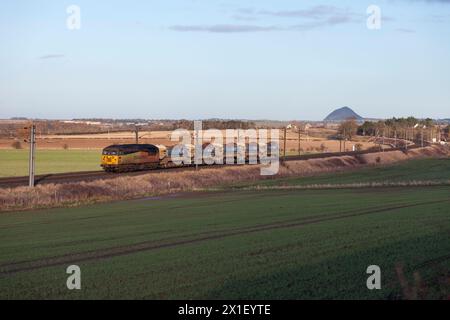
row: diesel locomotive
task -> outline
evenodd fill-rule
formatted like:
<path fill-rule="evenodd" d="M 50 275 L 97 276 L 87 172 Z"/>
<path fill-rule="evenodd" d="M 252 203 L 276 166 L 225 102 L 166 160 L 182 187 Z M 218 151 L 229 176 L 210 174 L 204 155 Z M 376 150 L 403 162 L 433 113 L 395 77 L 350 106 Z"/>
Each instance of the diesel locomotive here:
<path fill-rule="evenodd" d="M 104 148 L 102 154 L 101 167 L 108 172 L 124 172 L 131 171 L 146 170 L 164 167 L 169 164 L 168 150 L 165 146 L 148 144 L 128 144 L 124 145 L 114 145 Z"/>

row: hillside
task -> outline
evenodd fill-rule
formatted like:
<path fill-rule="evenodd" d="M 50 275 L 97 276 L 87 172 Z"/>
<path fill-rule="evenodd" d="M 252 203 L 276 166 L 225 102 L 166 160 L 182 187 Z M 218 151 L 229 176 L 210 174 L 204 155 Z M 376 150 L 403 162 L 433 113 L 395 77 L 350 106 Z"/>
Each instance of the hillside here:
<path fill-rule="evenodd" d="M 348 107 L 344 107 L 335 110 L 327 116 L 324 120 L 325 121 L 342 121 L 350 119 L 361 120 L 365 119 L 359 115 L 352 110 L 352 109 Z"/>

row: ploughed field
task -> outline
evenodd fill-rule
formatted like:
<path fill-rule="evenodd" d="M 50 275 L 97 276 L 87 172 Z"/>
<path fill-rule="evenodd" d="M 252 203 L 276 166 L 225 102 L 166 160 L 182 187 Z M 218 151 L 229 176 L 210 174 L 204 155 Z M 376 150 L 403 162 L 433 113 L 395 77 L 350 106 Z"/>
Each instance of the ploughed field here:
<path fill-rule="evenodd" d="M 7 213 L 0 215 L 0 299 L 53 298 L 74 299 L 78 298 L 213 299 L 311 299 L 315 298 L 362 299 L 450 298 L 450 185 L 439 186 L 325 189 L 321 190 L 229 190 L 178 195 L 82 207 Z M 387 168 L 375 168 L 342 174 L 343 179 L 352 182 L 384 176 L 384 180 L 407 181 L 417 179 L 437 180 L 450 175 L 449 160 L 417 160 Z M 81 267 L 81 290 L 69 291 L 66 286 L 66 267 L 74 264 Z M 367 290 L 368 265 L 378 265 L 381 269 L 381 290 Z M 296 180 L 306 184 L 318 178 L 323 184 L 337 180 L 338 174 Z M 278 180 L 270 185 L 286 185 L 286 180 Z M 295 180 L 289 179 L 289 183 L 295 185 Z"/>

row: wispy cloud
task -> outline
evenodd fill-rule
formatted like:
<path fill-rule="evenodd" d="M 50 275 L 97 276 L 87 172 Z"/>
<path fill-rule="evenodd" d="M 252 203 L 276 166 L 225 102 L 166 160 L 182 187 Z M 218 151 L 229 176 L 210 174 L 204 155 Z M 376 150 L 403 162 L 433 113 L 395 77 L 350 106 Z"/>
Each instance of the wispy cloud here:
<path fill-rule="evenodd" d="M 403 33 L 416 33 L 416 31 L 412 29 L 406 28 L 398 28 L 395 30 Z"/>
<path fill-rule="evenodd" d="M 256 17 L 243 15 L 237 14 L 235 14 L 231 17 L 235 20 L 242 21 L 255 21 L 259 19 Z"/>
<path fill-rule="evenodd" d="M 275 26 L 266 26 L 248 25 L 226 24 L 220 24 L 218 25 L 181 25 L 171 26 L 170 29 L 175 31 L 186 32 L 200 32 L 223 33 L 237 33 L 252 32 L 273 31 L 282 30 L 282 28 Z"/>
<path fill-rule="evenodd" d="M 408 0 L 411 2 L 420 2 L 435 3 L 439 3 L 450 4 L 450 0 Z"/>
<path fill-rule="evenodd" d="M 40 60 L 53 59 L 63 58 L 66 56 L 63 54 L 47 54 L 49 55 L 40 56 L 39 58 Z"/>
<path fill-rule="evenodd" d="M 230 24 L 204 25 L 181 25 L 171 26 L 170 29 L 175 31 L 190 32 L 238 33 L 247 32 L 287 31 L 292 30 L 308 30 L 328 26 L 332 26 L 360 21 L 364 18 L 362 14 L 360 15 L 354 13 L 347 9 L 340 8 L 333 6 L 328 6 L 318 5 L 306 9 L 296 10 L 273 11 L 260 9 L 248 8 L 244 8 L 238 9 L 232 17 L 236 20 L 243 21 L 253 21 L 268 17 L 283 18 L 291 18 L 292 22 L 290 25 L 268 25 L 270 26 L 258 25 Z"/>
<path fill-rule="evenodd" d="M 282 10 L 278 11 L 258 9 L 253 9 L 247 8 L 237 10 L 239 17 L 245 16 L 246 17 L 258 17 L 266 16 L 282 18 L 288 18 L 307 21 L 309 20 L 324 21 L 349 21 L 362 18 L 362 14 L 356 14 L 346 8 L 340 8 L 335 6 L 325 5 L 316 5 L 306 9 L 290 10 Z"/>
<path fill-rule="evenodd" d="M 442 23 L 450 21 L 450 14 L 433 14 L 435 15 L 431 15 L 428 20 L 433 22 Z"/>
<path fill-rule="evenodd" d="M 295 10 L 274 11 L 266 10 L 260 10 L 255 12 L 255 14 L 291 18 L 301 18 L 314 19 L 318 20 L 324 18 L 329 18 L 335 16 L 349 16 L 353 14 L 346 9 L 339 8 L 334 6 L 318 5 L 307 9 Z"/>

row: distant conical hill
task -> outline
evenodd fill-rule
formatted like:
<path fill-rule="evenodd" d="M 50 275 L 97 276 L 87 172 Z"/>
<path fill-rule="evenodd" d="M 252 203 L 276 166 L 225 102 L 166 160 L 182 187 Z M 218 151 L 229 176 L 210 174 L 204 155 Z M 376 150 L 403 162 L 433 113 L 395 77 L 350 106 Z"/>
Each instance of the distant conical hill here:
<path fill-rule="evenodd" d="M 359 120 L 363 120 L 364 118 L 359 115 L 352 110 L 351 108 L 347 107 L 341 107 L 343 108 L 336 109 L 325 118 L 324 121 L 344 121 L 350 119 Z"/>

